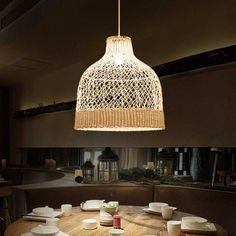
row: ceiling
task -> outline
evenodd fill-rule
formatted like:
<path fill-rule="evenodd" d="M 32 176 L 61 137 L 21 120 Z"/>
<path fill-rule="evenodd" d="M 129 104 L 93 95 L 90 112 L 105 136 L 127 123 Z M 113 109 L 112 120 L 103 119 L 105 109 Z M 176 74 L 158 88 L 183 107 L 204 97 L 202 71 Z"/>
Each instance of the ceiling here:
<path fill-rule="evenodd" d="M 14 0 L 1 0 L 0 3 L 0 12 L 5 9 L 6 6 L 12 1 Z"/>
<path fill-rule="evenodd" d="M 102 0 L 98 1 L 92 0 L 41 0 L 27 12 L 5 28 L 0 31 L 0 85 L 8 85 L 25 82 L 76 63 L 90 64 L 99 58 L 104 52 L 106 36 L 117 34 L 117 0 Z M 170 61 L 202 52 L 235 44 L 236 40 L 236 0 L 230 0 L 206 0 L 202 1 L 196 0 L 121 0 L 121 33 L 132 37 L 136 56 L 152 66 L 155 66 Z M 22 0 L 4 1 L 0 5 L 0 19 L 17 6 Z"/>

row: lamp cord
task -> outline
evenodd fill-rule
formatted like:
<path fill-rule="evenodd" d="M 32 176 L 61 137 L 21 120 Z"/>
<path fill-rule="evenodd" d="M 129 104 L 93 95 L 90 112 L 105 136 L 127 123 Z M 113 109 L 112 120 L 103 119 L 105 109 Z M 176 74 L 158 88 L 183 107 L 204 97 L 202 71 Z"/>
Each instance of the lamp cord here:
<path fill-rule="evenodd" d="M 120 36 L 120 0 L 118 0 L 118 36 Z"/>

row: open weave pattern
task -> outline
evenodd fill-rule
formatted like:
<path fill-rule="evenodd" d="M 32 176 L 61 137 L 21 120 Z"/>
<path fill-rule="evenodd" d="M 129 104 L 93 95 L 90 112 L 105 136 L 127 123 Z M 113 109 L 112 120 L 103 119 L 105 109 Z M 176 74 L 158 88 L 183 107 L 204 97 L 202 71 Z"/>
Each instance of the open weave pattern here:
<path fill-rule="evenodd" d="M 107 42 L 106 53 L 101 59 L 89 67 L 83 74 L 79 83 L 77 97 L 76 116 L 75 129 L 86 129 L 86 127 L 95 128 L 97 120 L 95 115 L 89 111 L 102 111 L 104 113 L 97 112 L 97 115 L 102 116 L 114 115 L 119 116 L 121 121 L 119 122 L 115 118 L 109 125 L 105 122 L 112 119 L 104 118 L 104 121 L 99 123 L 99 128 L 110 126 L 116 129 L 122 125 L 126 127 L 132 126 L 132 121 L 121 122 L 125 120 L 124 116 L 130 116 L 132 110 L 137 109 L 143 111 L 154 111 L 151 116 L 146 117 L 143 114 L 142 119 L 147 119 L 147 124 L 144 122 L 138 122 L 134 125 L 140 125 L 143 127 L 148 127 L 160 129 L 164 129 L 164 121 L 162 99 L 162 91 L 159 79 L 153 70 L 134 56 L 132 46 L 131 39 L 127 37 L 115 36 L 107 38 Z M 159 117 L 160 119 L 160 112 L 162 115 L 161 122 L 152 122 Z M 114 113 L 105 111 L 106 110 L 120 111 Z M 121 109 L 126 111 L 129 113 L 120 112 Z M 156 111 L 156 118 L 152 117 Z"/>

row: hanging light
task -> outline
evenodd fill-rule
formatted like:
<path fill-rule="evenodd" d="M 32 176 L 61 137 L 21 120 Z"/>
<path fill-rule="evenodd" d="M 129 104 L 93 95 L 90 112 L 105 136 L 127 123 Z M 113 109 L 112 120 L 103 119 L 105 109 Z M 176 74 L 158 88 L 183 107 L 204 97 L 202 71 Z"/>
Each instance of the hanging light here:
<path fill-rule="evenodd" d="M 106 45 L 106 50 L 104 56 L 98 61 L 93 64 L 83 73 L 78 86 L 75 125 L 75 130 L 102 131 L 141 131 L 160 130 L 165 129 L 162 93 L 161 85 L 158 77 L 154 71 L 148 66 L 134 56 L 131 39 L 125 36 L 120 36 L 120 0 L 118 0 L 118 36 L 112 36 L 107 38 Z"/>

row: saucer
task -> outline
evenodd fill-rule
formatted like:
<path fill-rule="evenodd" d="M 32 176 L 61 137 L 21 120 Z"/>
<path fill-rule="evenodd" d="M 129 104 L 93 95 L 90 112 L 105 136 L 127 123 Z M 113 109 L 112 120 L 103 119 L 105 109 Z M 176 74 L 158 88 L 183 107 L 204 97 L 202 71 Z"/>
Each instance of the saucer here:
<path fill-rule="evenodd" d="M 161 210 L 156 210 L 158 211 L 153 210 L 148 207 L 146 208 L 144 208 L 141 210 L 147 213 L 155 214 L 159 215 L 163 214 L 161 212 Z M 177 210 L 177 208 L 175 207 L 170 207 L 174 210 L 173 211 Z"/>

